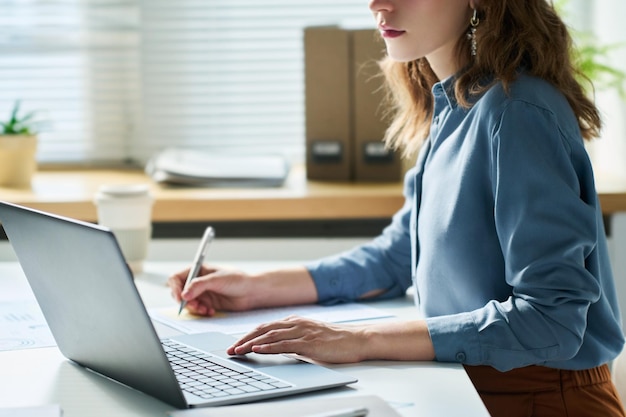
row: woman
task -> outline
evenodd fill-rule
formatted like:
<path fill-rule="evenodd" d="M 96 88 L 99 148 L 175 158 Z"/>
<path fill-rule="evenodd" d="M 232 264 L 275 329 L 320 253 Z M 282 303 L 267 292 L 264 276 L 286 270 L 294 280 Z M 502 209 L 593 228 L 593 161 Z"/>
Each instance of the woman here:
<path fill-rule="evenodd" d="M 593 174 L 582 140 L 596 136 L 601 126 L 597 109 L 582 89 L 570 60 L 570 36 L 551 5 L 542 0 L 370 0 L 370 5 L 389 54 L 382 66 L 396 109 L 386 139 L 391 146 L 404 148 L 406 155 L 419 150 L 416 166 L 405 177 L 405 204 L 381 235 L 368 244 L 300 268 L 251 275 L 206 267 L 189 288 L 182 292 L 185 271 L 169 278 L 174 298 L 188 300 L 188 308 L 197 314 L 212 315 L 217 309 L 239 310 L 291 304 L 324 303 L 403 296 L 410 285 L 415 287 L 415 301 L 424 319 L 392 324 L 336 325 L 293 317 L 260 326 L 230 347 L 229 354 L 264 353 L 297 353 L 326 362 L 353 362 L 371 359 L 456 361 L 463 364 L 492 416 L 625 416 L 606 364 L 621 351 L 624 341 Z"/>

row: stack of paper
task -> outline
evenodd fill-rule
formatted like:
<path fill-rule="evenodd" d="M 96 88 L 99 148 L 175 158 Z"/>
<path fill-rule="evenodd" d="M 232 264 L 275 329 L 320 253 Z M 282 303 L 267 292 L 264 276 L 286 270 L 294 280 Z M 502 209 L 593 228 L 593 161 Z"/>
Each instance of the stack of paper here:
<path fill-rule="evenodd" d="M 215 331 L 229 334 L 235 334 L 249 332 L 260 324 L 282 319 L 290 315 L 297 315 L 315 320 L 336 323 L 383 318 L 392 316 L 391 314 L 363 303 L 347 303 L 329 306 L 315 305 L 288 306 L 284 307 L 266 308 L 249 311 L 235 312 L 220 312 L 212 317 L 202 317 L 189 314 L 186 310 L 179 316 L 176 306 L 150 310 L 151 318 L 187 334 Z"/>
<path fill-rule="evenodd" d="M 239 155 L 188 149 L 172 148 L 161 152 L 149 161 L 146 167 L 146 171 L 156 182 L 178 185 L 207 186 L 279 186 L 283 184 L 291 168 L 285 157 L 278 155 Z"/>

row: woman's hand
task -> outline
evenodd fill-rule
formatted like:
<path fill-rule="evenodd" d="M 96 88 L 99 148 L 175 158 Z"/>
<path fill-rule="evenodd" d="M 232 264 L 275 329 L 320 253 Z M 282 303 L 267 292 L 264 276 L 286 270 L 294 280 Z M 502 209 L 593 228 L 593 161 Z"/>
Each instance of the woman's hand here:
<path fill-rule="evenodd" d="M 398 321 L 370 324 L 331 324 L 295 316 L 291 316 L 281 320 L 259 326 L 227 349 L 229 355 L 241 355 L 249 353 L 270 354 L 289 353 L 301 355 L 319 361 L 333 363 L 348 363 L 374 359 L 387 360 L 433 360 L 435 356 L 434 349 L 428 330 L 426 322 L 422 320 Z"/>
<path fill-rule="evenodd" d="M 196 278 L 191 281 L 187 288 L 183 290 L 188 275 L 189 269 L 177 273 L 168 278 L 168 283 L 173 297 L 180 303 L 183 299 L 187 302 L 186 307 L 192 314 L 211 316 L 220 310 L 235 311 L 247 310 L 253 307 L 252 300 L 253 284 L 248 274 L 242 272 L 203 266 Z"/>
<path fill-rule="evenodd" d="M 256 308 L 313 303 L 317 301 L 317 292 L 311 276 L 304 267 L 295 267 L 255 274 L 203 265 L 197 277 L 191 281 L 187 288 L 183 290 L 190 269 L 183 270 L 169 277 L 168 282 L 173 297 L 178 303 L 185 299 L 187 308 L 192 314 L 211 316 L 218 311 L 242 311 Z"/>
<path fill-rule="evenodd" d="M 319 361 L 331 363 L 343 363 L 358 362 L 366 359 L 364 353 L 367 343 L 367 338 L 362 326 L 330 324 L 296 316 L 290 316 L 285 319 L 259 326 L 253 331 L 239 340 L 226 351 L 231 355 L 240 355 L 253 352 L 263 354 L 289 353 L 298 354 Z"/>

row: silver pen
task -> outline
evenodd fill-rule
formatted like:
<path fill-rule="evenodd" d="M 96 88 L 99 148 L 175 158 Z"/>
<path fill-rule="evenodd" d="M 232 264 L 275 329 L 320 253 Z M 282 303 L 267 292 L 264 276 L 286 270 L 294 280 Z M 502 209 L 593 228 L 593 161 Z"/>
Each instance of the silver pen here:
<path fill-rule="evenodd" d="M 190 269 L 184 285 L 183 290 L 187 287 L 192 280 L 196 278 L 201 269 L 207 250 L 215 235 L 214 230 L 210 225 L 205 230 L 199 246 L 194 259 L 192 267 Z M 187 303 L 185 300 L 182 300 L 180 306 L 178 314 L 180 315 Z"/>

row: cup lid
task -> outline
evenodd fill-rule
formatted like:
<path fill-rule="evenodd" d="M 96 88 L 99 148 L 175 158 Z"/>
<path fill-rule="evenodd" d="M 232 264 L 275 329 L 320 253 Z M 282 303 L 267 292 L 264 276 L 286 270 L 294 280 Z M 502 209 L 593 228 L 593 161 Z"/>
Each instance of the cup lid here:
<path fill-rule="evenodd" d="M 136 184 L 108 184 L 100 186 L 98 190 L 98 195 L 102 197 L 123 197 L 136 197 L 145 196 L 149 195 L 150 189 L 149 184 L 138 183 Z"/>

